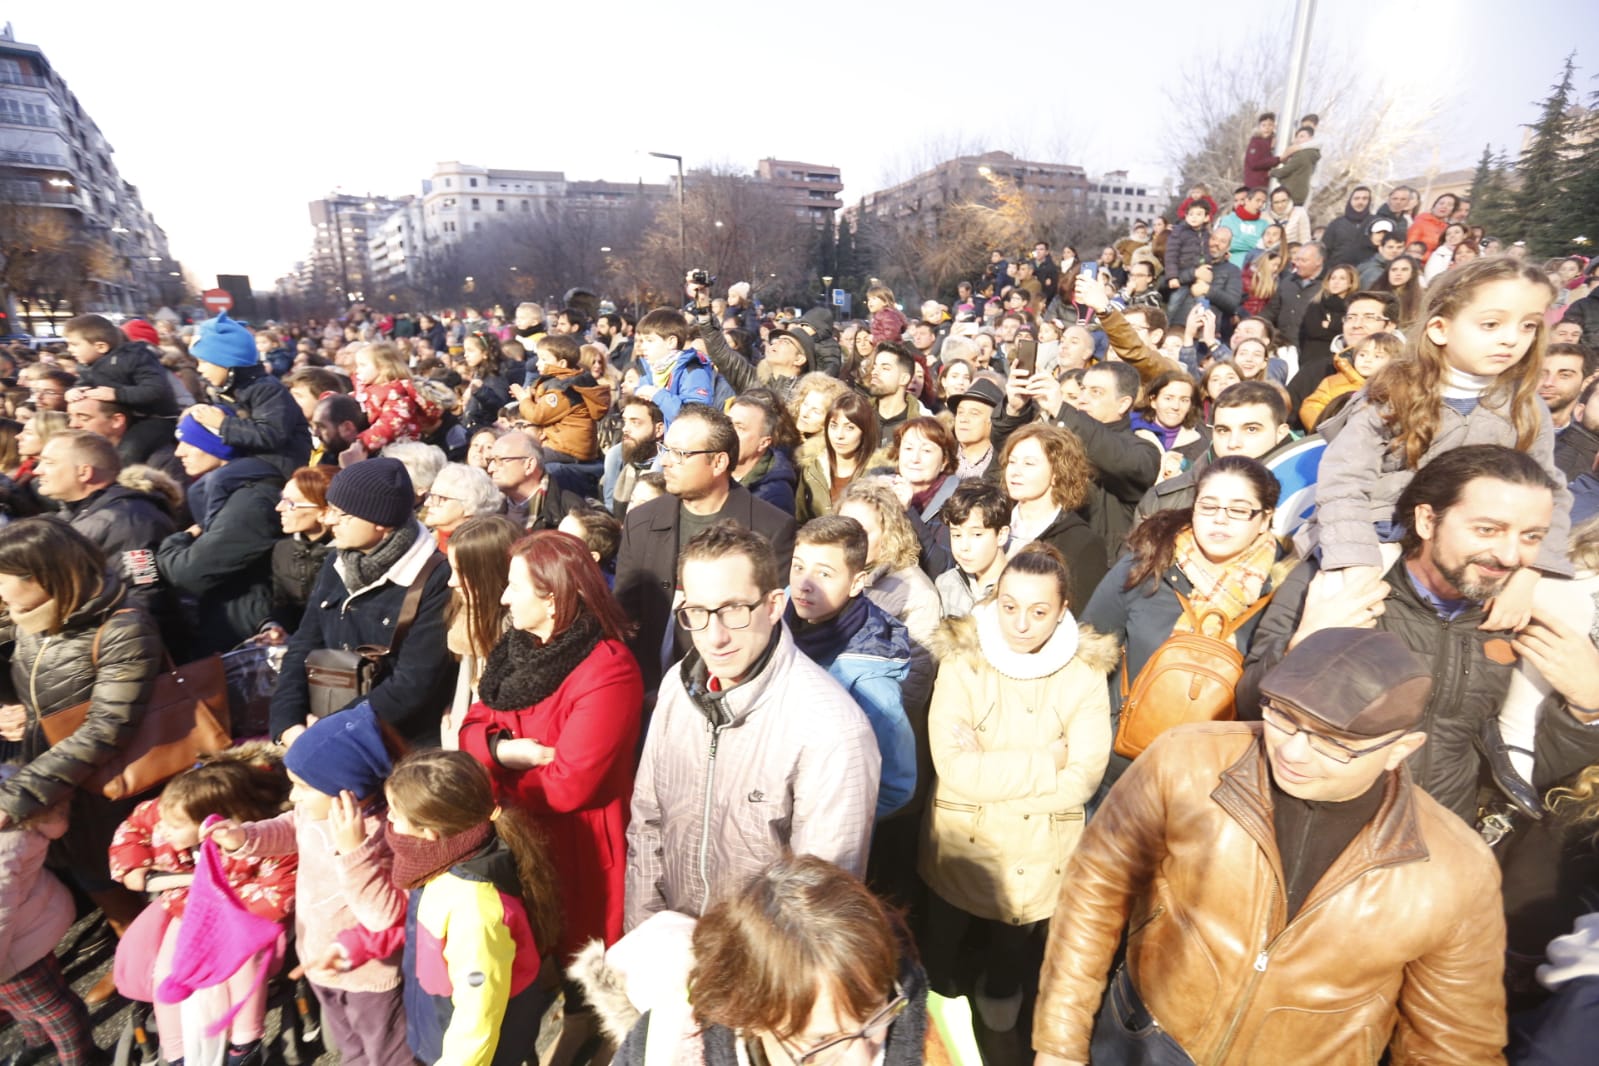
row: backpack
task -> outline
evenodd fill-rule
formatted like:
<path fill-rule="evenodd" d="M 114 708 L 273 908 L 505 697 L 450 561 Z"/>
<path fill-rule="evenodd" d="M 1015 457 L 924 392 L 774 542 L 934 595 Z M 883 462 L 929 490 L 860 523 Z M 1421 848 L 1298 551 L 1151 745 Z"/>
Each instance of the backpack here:
<path fill-rule="evenodd" d="M 1243 673 L 1244 656 L 1228 640 L 1242 625 L 1266 607 L 1274 593 L 1267 593 L 1231 622 L 1225 622 L 1217 638 L 1200 633 L 1205 618 L 1195 618 L 1195 633 L 1173 633 L 1155 650 L 1130 686 L 1125 651 L 1121 662 L 1121 711 L 1114 743 L 1115 753 L 1130 759 L 1138 757 L 1160 734 L 1179 724 L 1208 721 L 1230 721 L 1236 719 L 1235 688 Z M 1185 616 L 1194 617 L 1189 599 L 1176 592 Z"/>

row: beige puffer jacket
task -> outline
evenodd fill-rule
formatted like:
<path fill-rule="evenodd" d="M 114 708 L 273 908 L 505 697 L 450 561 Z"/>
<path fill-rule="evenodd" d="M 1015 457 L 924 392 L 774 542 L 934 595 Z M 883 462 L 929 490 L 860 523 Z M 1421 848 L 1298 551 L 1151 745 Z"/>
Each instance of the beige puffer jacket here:
<path fill-rule="evenodd" d="M 948 619 L 940 629 L 940 664 L 929 717 L 929 736 L 936 775 L 920 859 L 920 875 L 942 899 L 978 917 L 1019 925 L 1049 918 L 1058 900 L 1063 870 L 1084 828 L 1084 805 L 1096 791 L 1108 762 L 1112 739 L 1106 677 L 1117 663 L 1117 642 L 1067 618 L 1043 647 L 1027 656 L 1009 650 L 999 633 L 995 602 L 991 599 L 966 617 Z M 964 751 L 955 740 L 956 730 L 964 725 L 977 735 L 979 751 Z M 1049 746 L 1064 737 L 1068 763 L 1057 771 Z"/>

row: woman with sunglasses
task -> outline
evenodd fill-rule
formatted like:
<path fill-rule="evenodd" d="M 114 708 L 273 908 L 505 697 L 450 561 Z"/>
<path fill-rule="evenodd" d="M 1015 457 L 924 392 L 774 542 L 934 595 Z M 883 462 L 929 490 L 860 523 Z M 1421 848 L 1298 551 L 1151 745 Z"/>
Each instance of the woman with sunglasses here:
<path fill-rule="evenodd" d="M 1226 456 L 1211 463 L 1197 479 L 1195 501 L 1191 508 L 1159 511 L 1140 524 L 1129 537 L 1127 551 L 1101 582 L 1082 614 L 1084 624 L 1123 643 L 1126 686 L 1131 686 L 1155 651 L 1174 633 L 1197 632 L 1214 637 L 1236 625 L 1230 641 L 1246 656 L 1264 604 L 1293 563 L 1274 534 L 1272 520 L 1280 489 L 1277 479 L 1259 462 L 1242 456 Z M 1122 670 L 1110 678 L 1110 699 L 1118 718 L 1124 691 Z M 1107 778 L 1114 781 L 1129 761 L 1113 753 Z"/>
<path fill-rule="evenodd" d="M 950 1060 L 927 1013 L 927 983 L 901 919 L 855 877 L 816 856 L 798 855 L 776 861 L 735 894 L 726 895 L 694 924 L 689 945 L 682 925 L 646 923 L 628 936 L 653 970 L 664 956 L 687 967 L 688 997 L 659 1002 L 634 1025 L 612 1061 L 618 1066 L 645 1066 L 646 1062 L 763 1066 L 907 1066 Z M 597 1001 L 606 995 L 615 1006 L 606 1026 L 613 1030 L 626 1022 L 631 1010 L 615 991 L 619 977 L 600 963 L 584 979 Z"/>

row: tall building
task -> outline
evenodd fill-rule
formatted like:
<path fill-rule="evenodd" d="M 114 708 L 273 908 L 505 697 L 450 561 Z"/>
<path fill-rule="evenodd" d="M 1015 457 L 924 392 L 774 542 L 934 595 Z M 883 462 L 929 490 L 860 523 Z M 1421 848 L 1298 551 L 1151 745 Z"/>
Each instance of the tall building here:
<path fill-rule="evenodd" d="M 143 314 L 162 304 L 180 303 L 184 298 L 180 265 L 171 258 L 166 236 L 142 203 L 137 188 L 120 177 L 109 142 L 38 46 L 16 41 L 9 22 L 0 31 L 0 204 L 17 205 L 32 218 L 32 209 L 58 213 L 65 224 L 65 240 L 79 249 L 88 283 L 75 292 L 79 306 L 57 308 L 54 318 L 90 311 L 114 314 Z M 46 312 L 32 316 L 37 320 L 53 317 Z"/>
<path fill-rule="evenodd" d="M 399 205 L 397 201 L 374 195 L 358 196 L 336 192 L 330 196 L 309 203 L 310 219 L 315 231 L 310 261 L 313 295 L 341 308 L 363 300 L 370 285 L 369 238 Z"/>
<path fill-rule="evenodd" d="M 856 223 L 862 212 L 879 219 L 899 219 L 931 211 L 948 203 L 993 200 L 999 182 L 1011 182 L 1038 201 L 1075 210 L 1088 207 L 1089 181 L 1083 168 L 1077 165 L 1019 160 L 1008 152 L 992 151 L 978 155 L 961 156 L 942 163 L 892 187 L 871 193 L 845 211 L 845 219 Z"/>
<path fill-rule="evenodd" d="M 755 176 L 758 181 L 768 184 L 780 203 L 791 208 L 798 217 L 819 227 L 832 225 L 835 212 L 844 206 L 840 197 L 843 187 L 840 168 L 824 165 L 767 158 L 759 161 Z"/>
<path fill-rule="evenodd" d="M 1118 170 L 1090 179 L 1088 201 L 1090 208 L 1102 210 L 1111 223 L 1128 224 L 1140 220 L 1148 221 L 1165 211 L 1173 200 L 1169 190 L 1156 184 L 1132 180 L 1126 170 Z"/>

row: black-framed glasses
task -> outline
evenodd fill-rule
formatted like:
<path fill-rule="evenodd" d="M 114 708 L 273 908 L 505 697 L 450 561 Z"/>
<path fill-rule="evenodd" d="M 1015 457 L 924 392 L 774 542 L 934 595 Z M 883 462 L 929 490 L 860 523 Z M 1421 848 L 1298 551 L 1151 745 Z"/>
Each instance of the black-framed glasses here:
<path fill-rule="evenodd" d="M 1241 504 L 1230 504 L 1224 505 L 1214 500 L 1198 500 L 1193 506 L 1194 513 L 1206 517 L 1212 517 L 1224 512 L 1230 520 L 1247 521 L 1263 513 L 1266 509 L 1259 507 L 1251 508 Z"/>
<path fill-rule="evenodd" d="M 1289 713 L 1263 700 L 1262 705 L 1262 720 L 1269 726 L 1290 737 L 1303 732 L 1310 747 L 1319 754 L 1341 764 L 1348 764 L 1354 759 L 1379 751 L 1402 739 L 1403 734 L 1368 748 L 1359 749 L 1353 748 L 1308 727 L 1295 720 Z"/>
<path fill-rule="evenodd" d="M 780 1041 L 797 1066 L 819 1066 L 823 1063 L 833 1061 L 853 1044 L 865 1040 L 876 1046 L 886 1043 L 889 1028 L 908 1006 L 908 998 L 901 987 L 896 985 L 896 994 L 884 1007 L 870 1017 L 857 1032 L 834 1037 L 807 1050 L 800 1051 L 787 1041 Z"/>
<path fill-rule="evenodd" d="M 720 449 L 708 449 L 686 450 L 674 448 L 663 444 L 658 446 L 658 452 L 664 458 L 670 458 L 676 461 L 683 461 L 695 456 L 717 454 Z"/>
<path fill-rule="evenodd" d="M 750 626 L 754 609 L 764 601 L 758 600 L 750 603 L 732 603 L 713 608 L 685 606 L 675 610 L 676 621 L 686 630 L 696 632 L 705 629 L 713 616 L 719 619 L 724 628 L 731 630 L 741 630 Z"/>

